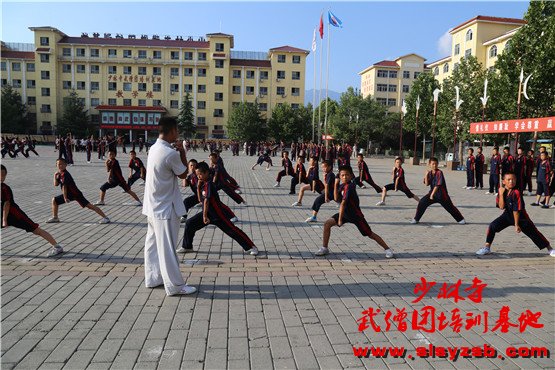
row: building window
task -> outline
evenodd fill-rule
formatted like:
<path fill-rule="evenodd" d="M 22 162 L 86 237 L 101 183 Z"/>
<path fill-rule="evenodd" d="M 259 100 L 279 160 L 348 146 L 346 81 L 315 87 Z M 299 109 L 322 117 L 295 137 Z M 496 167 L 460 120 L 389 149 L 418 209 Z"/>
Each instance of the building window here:
<path fill-rule="evenodd" d="M 147 84 L 145 83 L 138 83 L 138 91 L 147 91 Z"/>
<path fill-rule="evenodd" d="M 293 55 L 292 58 L 292 63 L 296 64 L 300 64 L 301 60 L 301 57 L 297 55 Z"/>
<path fill-rule="evenodd" d="M 76 66 L 76 72 L 79 73 L 85 73 L 85 65 L 81 65 L 79 64 L 77 65 Z"/>
<path fill-rule="evenodd" d="M 85 49 L 83 48 L 77 48 L 76 51 L 76 56 L 79 57 L 85 57 Z"/>
<path fill-rule="evenodd" d="M 146 100 L 144 99 L 139 99 L 138 102 L 138 106 L 145 107 L 146 105 Z"/>
<path fill-rule="evenodd" d="M 117 56 L 117 49 L 108 49 L 108 57 L 111 58 L 116 58 Z"/>
<path fill-rule="evenodd" d="M 201 61 L 206 61 L 207 59 L 207 53 L 205 52 L 199 52 L 198 55 L 198 60 Z"/>
<path fill-rule="evenodd" d="M 387 78 L 388 76 L 388 71 L 386 70 L 378 70 L 377 73 L 377 77 L 380 78 Z"/>
<path fill-rule="evenodd" d="M 131 91 L 132 89 L 132 83 L 126 82 L 124 82 L 123 85 L 123 91 Z"/>
<path fill-rule="evenodd" d="M 40 45 L 43 46 L 49 46 L 49 37 L 40 37 Z"/>
<path fill-rule="evenodd" d="M 458 69 L 459 65 L 459 63 L 454 63 L 454 65 L 453 70 L 456 71 Z"/>
<path fill-rule="evenodd" d="M 511 40 L 508 40 L 505 44 L 505 51 L 506 51 L 510 50 L 511 44 Z"/>
<path fill-rule="evenodd" d="M 391 98 L 389 99 L 388 100 L 387 105 L 390 106 L 396 106 L 396 100 L 395 98 Z"/>
<path fill-rule="evenodd" d="M 184 52 L 184 60 L 193 60 L 193 52 Z"/>
<path fill-rule="evenodd" d="M 43 63 L 49 63 L 49 54 L 40 54 L 40 62 Z"/>
<path fill-rule="evenodd" d="M 115 82 L 108 82 L 108 90 L 111 91 L 116 91 L 117 89 L 117 83 Z"/>
<path fill-rule="evenodd" d="M 0 62 L 0 70 L 2 71 L 6 71 L 7 69 L 7 65 L 5 61 L 1 61 L 3 62 Z"/>
<path fill-rule="evenodd" d="M 197 101 L 197 109 L 201 109 L 202 110 L 206 108 L 206 102 L 204 101 Z"/>
<path fill-rule="evenodd" d="M 264 96 L 268 94 L 268 88 L 266 87 L 260 87 L 259 90 L 259 94 L 260 96 Z"/>
<path fill-rule="evenodd" d="M 205 117 L 197 117 L 197 125 L 202 126 L 204 126 L 206 124 L 206 120 Z"/>
<path fill-rule="evenodd" d="M 117 99 L 113 98 L 109 98 L 108 101 L 108 105 L 113 106 L 117 105 Z"/>
<path fill-rule="evenodd" d="M 138 53 L 138 58 L 141 59 L 146 59 L 147 57 L 147 51 L 145 50 L 139 50 Z"/>
<path fill-rule="evenodd" d="M 472 49 L 467 49 L 465 52 L 465 58 L 471 56 L 472 54 Z"/>
<path fill-rule="evenodd" d="M 491 47 L 489 53 L 489 57 L 492 58 L 496 57 L 497 55 L 497 46 L 495 45 Z"/>
<path fill-rule="evenodd" d="M 206 85 L 198 85 L 197 91 L 199 92 L 197 93 L 206 93 Z"/>
<path fill-rule="evenodd" d="M 233 70 L 232 75 L 233 78 L 241 78 L 241 70 Z"/>
<path fill-rule="evenodd" d="M 285 79 L 285 71 L 277 71 L 277 79 Z"/>
<path fill-rule="evenodd" d="M 254 95 L 255 91 L 255 87 L 253 86 L 247 86 L 245 90 L 245 93 L 248 95 Z"/>
<path fill-rule="evenodd" d="M 71 73 L 71 64 L 63 64 L 62 67 L 62 72 L 65 73 Z"/>
<path fill-rule="evenodd" d="M 90 65 L 90 73 L 93 74 L 99 74 L 100 67 L 98 66 L 100 65 Z"/>
<path fill-rule="evenodd" d="M 178 92 L 179 88 L 179 84 L 170 84 L 170 92 L 174 93 Z"/>
<path fill-rule="evenodd" d="M 473 37 L 473 33 L 471 29 L 469 29 L 466 34 L 466 41 L 471 41 Z"/>
<path fill-rule="evenodd" d="M 386 92 L 387 90 L 387 84 L 377 84 L 377 91 L 380 92 Z"/>
<path fill-rule="evenodd" d="M 433 76 L 438 76 L 439 74 L 439 67 L 435 67 L 434 70 L 433 74 L 435 75 Z"/>
<path fill-rule="evenodd" d="M 456 44 L 454 48 L 454 55 L 459 55 L 460 53 L 460 45 L 458 44 Z"/>
<path fill-rule="evenodd" d="M 223 101 L 223 93 L 217 92 L 214 95 L 215 102 L 216 101 Z"/>
<path fill-rule="evenodd" d="M 397 85 L 390 84 L 389 86 L 388 84 L 388 91 L 391 92 L 396 92 L 397 90 Z"/>
<path fill-rule="evenodd" d="M 7 79 L 2 78 L 1 81 L 1 82 L 0 86 L 3 87 L 7 85 L 8 83 L 7 84 Z"/>
<path fill-rule="evenodd" d="M 410 79 L 410 71 L 403 71 L 403 78 L 406 79 Z"/>
<path fill-rule="evenodd" d="M 277 57 L 278 64 L 279 63 L 286 63 L 286 55 L 283 54 L 279 54 Z"/>
<path fill-rule="evenodd" d="M 108 66 L 108 73 L 111 74 L 116 74 L 117 72 L 117 66 Z"/>
<path fill-rule="evenodd" d="M 17 88 L 21 88 L 21 79 L 13 79 L 12 82 L 12 87 Z M 50 91 L 49 88 L 48 91 Z M 43 96 L 45 96 L 44 94 Z"/>
<path fill-rule="evenodd" d="M 269 75 L 268 71 L 260 71 L 260 75 L 259 79 L 262 80 L 267 80 Z"/>
<path fill-rule="evenodd" d="M 50 78 L 50 72 L 48 71 L 41 71 L 41 79 L 44 80 L 49 80 Z"/>
<path fill-rule="evenodd" d="M 235 94 L 241 94 L 241 86 L 233 86 L 232 89 L 232 93 Z"/>
<path fill-rule="evenodd" d="M 159 83 L 154 83 L 153 86 L 153 92 L 161 92 L 161 84 Z"/>
<path fill-rule="evenodd" d="M 403 85 L 402 88 L 402 92 L 405 93 L 409 93 L 409 85 Z"/>
<path fill-rule="evenodd" d="M 132 50 L 130 50 L 126 49 L 128 50 L 123 50 L 123 58 L 132 58 Z"/>
<path fill-rule="evenodd" d="M 216 117 L 224 117 L 223 110 L 224 109 L 214 109 L 214 111 L 213 116 Z"/>
<path fill-rule="evenodd" d="M 291 90 L 291 95 L 294 96 L 300 96 L 300 88 L 293 87 Z"/>
<path fill-rule="evenodd" d="M 161 59 L 162 57 L 162 52 L 160 51 L 153 51 L 153 59 Z"/>
<path fill-rule="evenodd" d="M 90 56 L 93 58 L 98 58 L 100 55 L 99 49 L 95 48 L 90 50 Z"/>
<path fill-rule="evenodd" d="M 170 100 L 170 108 L 173 109 L 177 109 L 179 108 L 179 104 L 178 100 Z"/>
<path fill-rule="evenodd" d="M 285 95 L 285 87 L 277 87 L 276 90 L 276 94 L 279 95 L 283 95 L 281 96 Z"/>
<path fill-rule="evenodd" d="M 240 102 L 232 102 L 232 108 L 235 108 L 239 106 L 240 104 Z"/>
<path fill-rule="evenodd" d="M 12 71 L 21 71 L 21 63 L 17 62 L 13 62 L 12 65 Z"/>
<path fill-rule="evenodd" d="M 85 90 L 85 81 L 78 81 L 77 80 L 76 85 L 77 90 Z"/>
<path fill-rule="evenodd" d="M 299 109 L 300 105 L 297 103 L 293 103 L 292 105 L 291 103 L 291 108 L 294 110 Z"/>
<path fill-rule="evenodd" d="M 223 52 L 224 50 L 224 44 L 222 43 L 216 43 L 215 46 L 215 51 L 218 52 Z"/>
<path fill-rule="evenodd" d="M 123 99 L 123 105 L 126 106 L 131 106 L 132 104 L 132 100 L 130 99 Z"/>
<path fill-rule="evenodd" d="M 36 86 L 36 81 L 34 80 L 27 80 L 27 88 L 32 89 L 34 89 Z"/>
<path fill-rule="evenodd" d="M 417 79 L 421 72 L 414 72 L 414 79 Z"/>
<path fill-rule="evenodd" d="M 193 85 L 191 84 L 185 84 L 184 87 L 184 92 L 187 93 L 192 93 L 193 91 Z"/>
<path fill-rule="evenodd" d="M 247 70 L 246 73 L 246 78 L 249 79 L 254 79 L 255 77 L 255 71 L 253 70 Z"/>
<path fill-rule="evenodd" d="M 51 106 L 48 104 L 42 104 L 41 107 L 41 112 L 44 113 L 51 113 Z"/>
<path fill-rule="evenodd" d="M 95 81 L 94 81 L 90 83 L 90 90 L 93 91 L 98 91 L 99 89 L 99 82 Z"/>
<path fill-rule="evenodd" d="M 160 106 L 162 105 L 161 100 L 155 99 L 154 99 L 152 103 L 152 106 L 157 107 L 155 106 Z"/>
<path fill-rule="evenodd" d="M 139 67 L 138 68 L 138 75 L 146 75 L 147 73 L 147 67 L 141 66 Z"/>
<path fill-rule="evenodd" d="M 92 98 L 91 97 L 90 102 L 91 107 L 95 107 L 99 105 L 100 105 L 100 99 L 98 98 Z"/>
<path fill-rule="evenodd" d="M 215 76 L 215 84 L 218 85 L 223 85 L 224 81 L 224 77 L 222 76 Z"/>
<path fill-rule="evenodd" d="M 301 76 L 300 72 L 296 71 L 293 71 L 292 74 L 292 79 L 295 80 L 300 80 L 300 76 Z"/>
<path fill-rule="evenodd" d="M 192 76 L 193 74 L 193 68 L 184 68 L 184 76 Z"/>
<path fill-rule="evenodd" d="M 63 90 L 64 89 L 71 89 L 71 81 L 62 81 Z"/>
<path fill-rule="evenodd" d="M 267 111 L 267 103 L 260 103 L 259 106 L 259 110 L 262 111 Z"/>
<path fill-rule="evenodd" d="M 179 58 L 179 52 L 177 51 L 171 51 L 170 54 L 170 58 L 173 60 L 178 60 Z"/>
<path fill-rule="evenodd" d="M 126 75 L 131 75 L 132 71 L 132 67 L 130 66 L 123 66 L 123 74 Z"/>
<path fill-rule="evenodd" d="M 30 105 L 36 105 L 36 97 L 32 97 L 30 95 L 27 99 L 27 104 Z"/>
<path fill-rule="evenodd" d="M 198 67 L 197 72 L 198 77 L 206 77 L 206 68 L 199 68 Z"/>
<path fill-rule="evenodd" d="M 443 66 L 443 73 L 448 73 L 449 71 L 449 67 L 448 63 L 445 63 Z"/>
<path fill-rule="evenodd" d="M 397 71 L 389 71 L 389 78 L 397 78 Z"/>
<path fill-rule="evenodd" d="M 158 76 L 162 75 L 161 74 L 161 67 L 153 67 L 153 75 Z"/>
<path fill-rule="evenodd" d="M 61 54 L 65 57 L 71 57 L 71 48 L 63 48 L 63 53 Z"/>
<path fill-rule="evenodd" d="M 224 60 L 216 60 L 214 61 L 215 63 L 215 68 L 224 68 Z"/>

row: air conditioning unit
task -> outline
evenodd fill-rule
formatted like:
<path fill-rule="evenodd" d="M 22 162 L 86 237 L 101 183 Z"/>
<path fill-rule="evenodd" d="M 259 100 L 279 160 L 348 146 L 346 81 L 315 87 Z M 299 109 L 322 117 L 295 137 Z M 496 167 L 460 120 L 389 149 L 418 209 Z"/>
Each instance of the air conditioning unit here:
<path fill-rule="evenodd" d="M 173 95 L 175 94 L 175 91 L 170 91 L 170 94 Z"/>

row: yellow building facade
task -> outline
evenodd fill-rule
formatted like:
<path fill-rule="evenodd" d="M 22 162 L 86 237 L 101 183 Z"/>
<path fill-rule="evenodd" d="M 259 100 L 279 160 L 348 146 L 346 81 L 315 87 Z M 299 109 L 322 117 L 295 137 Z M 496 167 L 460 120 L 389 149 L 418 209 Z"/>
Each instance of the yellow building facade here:
<path fill-rule="evenodd" d="M 526 22 L 521 19 L 483 16 L 479 15 L 455 27 L 449 31 L 452 40 L 451 47 L 451 55 L 447 56 L 428 65 L 435 77 L 440 83 L 452 74 L 453 70 L 458 66 L 464 57 L 473 56 L 486 68 L 493 68 L 498 57 L 510 44 L 510 39 Z"/>
<path fill-rule="evenodd" d="M 428 71 L 425 61 L 426 59 L 419 55 L 412 53 L 400 57 L 392 61 L 388 60 L 384 60 L 376 63 L 359 72 L 361 80 L 361 85 L 360 90 L 363 97 L 372 96 L 377 102 L 389 107 L 389 111 L 396 112 L 400 112 L 401 107 L 406 95 L 409 93 L 413 83 L 420 73 Z"/>
<path fill-rule="evenodd" d="M 304 104 L 306 60 L 309 51 L 289 46 L 272 48 L 267 52 L 248 52 L 234 51 L 234 36 L 221 33 L 212 33 L 200 38 L 138 35 L 83 34 L 79 37 L 68 36 L 54 27 L 30 27 L 34 34 L 34 46 L 30 52 L 14 44 L 2 44 L 2 84 L 10 84 L 17 90 L 28 105 L 31 117 L 36 119 L 38 132 L 51 132 L 62 115 L 64 98 L 74 89 L 82 100 L 94 123 L 107 130 L 128 130 L 133 138 L 156 128 L 157 121 L 163 115 L 177 116 L 185 95 L 189 94 L 192 101 L 198 138 L 226 138 L 226 123 L 233 106 L 241 102 L 257 102 L 264 116 L 268 118 L 276 104 L 287 103 L 295 108 Z"/>

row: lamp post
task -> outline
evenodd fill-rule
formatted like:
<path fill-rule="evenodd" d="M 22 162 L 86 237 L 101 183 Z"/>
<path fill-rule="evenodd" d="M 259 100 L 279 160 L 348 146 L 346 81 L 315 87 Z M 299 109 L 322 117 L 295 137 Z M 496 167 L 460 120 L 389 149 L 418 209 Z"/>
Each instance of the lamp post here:
<path fill-rule="evenodd" d="M 417 146 L 418 128 L 419 110 L 421 101 L 419 96 L 418 95 L 415 103 L 416 107 L 416 112 L 415 131 L 414 146 L 414 150 L 413 155 L 416 160 L 417 156 Z"/>
<path fill-rule="evenodd" d="M 456 144 L 457 134 L 459 119 L 459 112 L 460 106 L 463 102 L 464 101 L 459 98 L 459 87 L 455 86 L 456 93 L 456 97 L 455 104 L 456 112 L 454 130 L 454 143 L 453 158 L 453 162 L 455 162 L 456 156 Z"/>
<path fill-rule="evenodd" d="M 485 113 L 487 102 L 489 97 L 487 95 L 487 89 L 488 81 L 486 77 L 484 84 L 484 92 L 483 97 L 480 98 L 480 99 L 482 103 L 482 122 L 486 121 L 485 120 Z M 483 134 L 482 132 L 480 139 L 480 146 L 483 146 Z"/>
<path fill-rule="evenodd" d="M 433 115 L 432 136 L 432 140 L 431 157 L 434 157 L 435 151 L 435 130 L 436 122 L 437 110 L 437 106 L 439 94 L 441 90 L 437 88 L 433 91 L 433 96 L 434 106 Z"/>
<path fill-rule="evenodd" d="M 401 109 L 400 132 L 399 151 L 399 155 L 402 159 L 403 157 L 402 146 L 403 126 L 403 120 L 404 116 L 407 112 L 406 102 L 403 100 L 402 106 Z"/>

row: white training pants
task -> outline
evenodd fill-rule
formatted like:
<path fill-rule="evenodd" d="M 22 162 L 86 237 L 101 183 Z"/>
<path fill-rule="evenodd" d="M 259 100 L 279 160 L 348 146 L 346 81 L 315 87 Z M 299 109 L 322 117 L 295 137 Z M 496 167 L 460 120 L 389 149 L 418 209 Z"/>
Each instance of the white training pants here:
<path fill-rule="evenodd" d="M 147 288 L 152 288 L 164 284 L 167 295 L 177 294 L 185 283 L 179 268 L 179 261 L 175 251 L 175 247 L 177 243 L 180 221 L 174 211 L 171 218 L 172 219 L 159 219 L 148 217 L 148 229 L 145 241 L 145 284 Z"/>

